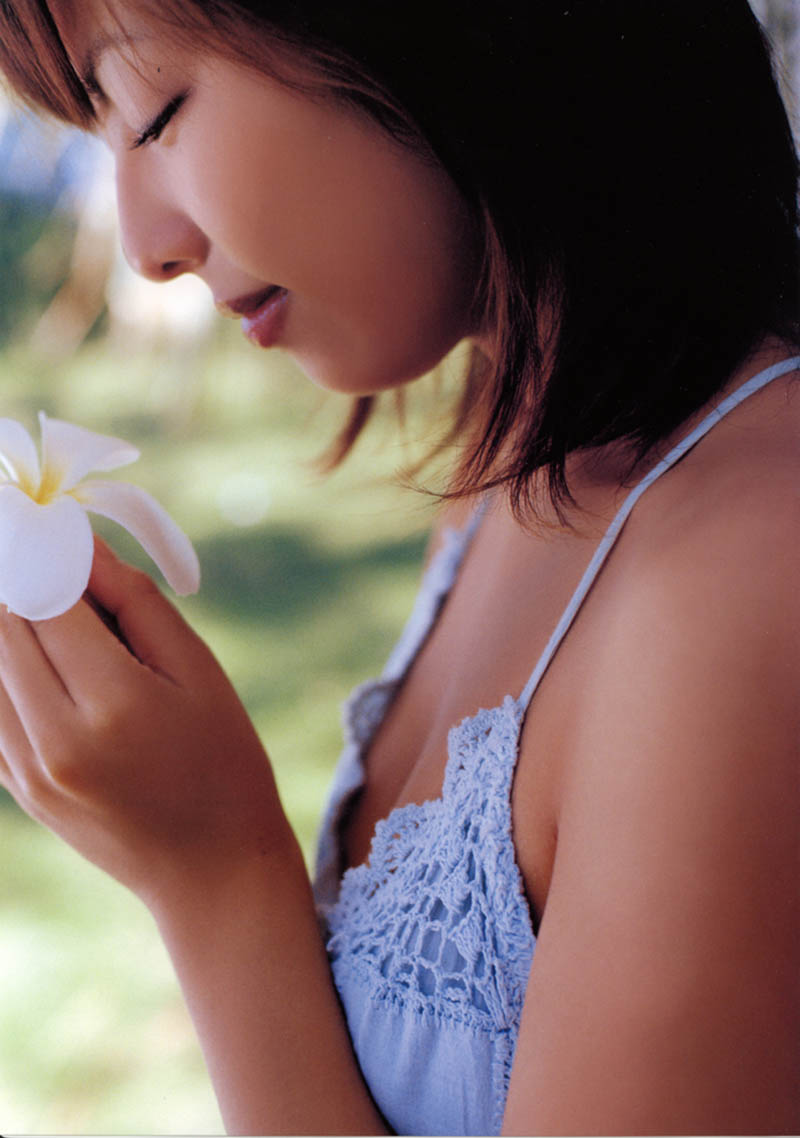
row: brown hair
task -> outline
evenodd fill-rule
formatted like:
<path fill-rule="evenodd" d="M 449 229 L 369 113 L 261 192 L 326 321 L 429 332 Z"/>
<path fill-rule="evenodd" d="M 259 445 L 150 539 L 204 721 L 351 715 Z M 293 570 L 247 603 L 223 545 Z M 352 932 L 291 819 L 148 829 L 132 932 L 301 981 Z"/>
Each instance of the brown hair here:
<path fill-rule="evenodd" d="M 149 13 L 170 28 L 188 47 L 201 44 L 307 94 L 331 94 L 368 112 L 394 139 L 435 160 L 423 136 L 405 111 L 380 84 L 370 79 L 352 60 L 265 21 L 260 37 L 241 33 L 250 26 L 237 4 L 212 2 L 202 5 L 173 0 L 168 4 L 150 5 Z M 46 0 L 20 0 L 12 5 L 0 2 L 0 68 L 21 100 L 69 125 L 91 130 L 95 119 L 94 108 L 82 78 L 77 74 Z M 490 313 L 486 327 L 502 329 L 502 300 L 509 292 L 504 259 L 494 237 L 490 216 L 482 217 L 487 232 L 486 255 L 475 302 L 477 309 Z M 479 416 L 489 384 L 482 382 L 487 360 L 475 352 L 466 373 L 463 393 L 449 428 L 432 455 L 463 436 Z M 349 416 L 319 464 L 331 471 L 346 458 L 375 410 L 377 396 L 354 397 Z M 463 464 L 446 495 L 458 496 L 472 493 L 467 462 Z M 291 65 L 301 52 L 304 65 L 301 75 Z M 481 439 L 470 455 L 474 466 L 482 445 Z M 502 336 L 498 336 L 495 346 L 502 352 Z"/>
<path fill-rule="evenodd" d="M 154 14 L 190 43 L 200 42 L 300 89 L 327 92 L 371 115 L 390 135 L 439 161 L 458 185 L 482 235 L 484 258 L 474 304 L 490 339 L 487 355 L 475 354 L 446 442 L 459 441 L 462 454 L 448 492 L 460 496 L 503 483 L 519 516 L 535 509 L 533 494 L 538 476 L 545 476 L 555 506 L 570 500 L 564 465 L 569 453 L 619 440 L 629 443 L 634 460 L 647 453 L 723 387 L 731 373 L 768 331 L 796 341 L 798 329 L 797 159 L 765 43 L 746 0 L 675 0 L 657 7 L 634 0 L 441 0 L 406 0 L 400 21 L 393 5 L 376 0 L 340 0 L 334 5 L 305 0 L 170 0 L 153 6 Z M 91 102 L 66 53 L 45 0 L 0 0 L 0 66 L 22 97 L 81 127 L 92 123 Z M 374 399 L 358 399 L 332 453 L 334 463 L 345 457 L 371 415 Z M 303 78 L 285 66 L 300 51 L 305 65 Z"/>

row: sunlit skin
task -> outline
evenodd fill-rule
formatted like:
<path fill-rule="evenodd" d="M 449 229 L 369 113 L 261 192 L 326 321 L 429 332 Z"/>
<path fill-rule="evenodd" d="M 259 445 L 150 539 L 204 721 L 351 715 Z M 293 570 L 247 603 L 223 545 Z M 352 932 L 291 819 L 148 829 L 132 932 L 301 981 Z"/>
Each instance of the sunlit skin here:
<path fill-rule="evenodd" d="M 512 802 L 515 854 L 538 935 L 503 1123 L 505 1133 L 780 1133 L 797 1131 L 800 917 L 795 900 L 800 838 L 797 770 L 800 729 L 800 596 L 797 589 L 797 441 L 800 431 L 796 376 L 786 376 L 738 407 L 643 497 L 534 698 L 523 728 Z M 98 602 L 115 616 L 135 656 L 110 635 L 86 604 L 32 626 L 0 610 L 0 780 L 27 811 L 140 896 L 158 922 L 194 1018 L 227 1126 L 237 1133 L 379 1133 L 385 1128 L 354 1059 L 318 930 L 302 859 L 278 798 L 262 744 L 211 654 L 149 581 L 100 546 L 89 587 Z M 137 42 L 113 45 L 95 56 L 99 126 L 117 161 L 125 248 L 135 268 L 156 280 L 195 271 L 224 303 L 277 284 L 290 290 L 278 339 L 317 383 L 345 392 L 374 391 L 413 380 L 476 328 L 471 308 L 477 256 L 457 195 L 446 176 L 340 107 L 292 94 L 274 81 L 173 44 L 126 7 L 126 26 Z M 575 527 L 532 530 L 518 525 L 500 492 L 489 508 L 454 589 L 369 750 L 366 786 L 342 834 L 348 863 L 365 859 L 376 822 L 397 805 L 439 797 L 451 725 L 520 691 L 623 495 L 624 454 L 612 447 L 570 460 Z M 96 0 L 63 25 L 79 67 L 100 36 L 120 30 Z M 792 350 L 769 339 L 729 379 L 731 389 Z M 183 92 L 189 94 L 159 138 L 130 147 Z M 470 502 L 445 510 L 441 524 L 463 520 Z"/>
<path fill-rule="evenodd" d="M 65 20 L 70 46 L 80 67 L 90 54 L 99 91 L 94 97 L 101 132 L 116 160 L 119 212 L 125 253 L 136 271 L 160 281 L 190 270 L 205 280 L 219 304 L 277 285 L 289 290 L 277 341 L 313 380 L 328 388 L 353 393 L 375 392 L 414 379 L 431 369 L 472 327 L 471 307 L 478 258 L 466 212 L 452 182 L 437 165 L 392 141 L 367 118 L 327 98 L 312 99 L 230 61 L 166 46 L 163 32 L 127 9 L 120 23 L 97 1 L 80 9 L 80 25 Z M 183 99 L 160 136 L 131 148 L 153 120 L 175 99 Z"/>

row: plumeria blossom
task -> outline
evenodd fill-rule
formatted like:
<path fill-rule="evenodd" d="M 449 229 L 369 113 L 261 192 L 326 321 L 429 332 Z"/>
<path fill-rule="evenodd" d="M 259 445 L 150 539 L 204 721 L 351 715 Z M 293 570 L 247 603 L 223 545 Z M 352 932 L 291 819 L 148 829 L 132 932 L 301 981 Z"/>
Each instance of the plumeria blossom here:
<path fill-rule="evenodd" d="M 45 620 L 65 612 L 80 599 L 87 586 L 93 559 L 93 538 L 87 510 L 104 516 L 122 525 L 140 542 L 176 593 L 182 595 L 198 591 L 200 574 L 197 556 L 188 538 L 149 493 L 129 483 L 85 477 L 92 472 L 109 471 L 133 462 L 139 457 L 139 450 L 121 439 L 102 435 L 40 413 L 41 461 L 34 442 L 26 428 L 11 418 L 0 418 L 0 601 L 12 612 L 31 620 Z"/>

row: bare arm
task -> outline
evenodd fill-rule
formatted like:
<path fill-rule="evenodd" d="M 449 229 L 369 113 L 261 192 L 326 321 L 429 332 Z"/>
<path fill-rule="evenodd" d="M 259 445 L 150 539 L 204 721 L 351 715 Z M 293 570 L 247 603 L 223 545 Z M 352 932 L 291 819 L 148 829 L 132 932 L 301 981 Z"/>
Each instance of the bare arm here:
<path fill-rule="evenodd" d="M 780 526 L 764 521 L 747 540 L 721 532 L 690 557 L 664 558 L 626 599 L 585 698 L 562 800 L 555 868 L 533 963 L 505 1119 L 507 1134 L 797 1133 L 800 1129 L 800 600 L 797 595 L 798 548 L 785 516 Z"/>
<path fill-rule="evenodd" d="M 386 1133 L 386 1127 L 369 1097 L 357 1066 L 332 982 L 322 942 L 316 925 L 307 878 L 299 850 L 287 849 L 284 855 L 255 858 L 225 880 L 192 882 L 154 907 L 200 1038 L 228 1132 L 234 1133 Z"/>
<path fill-rule="evenodd" d="M 280 805 L 269 763 L 242 706 L 210 653 L 147 579 L 100 549 L 91 585 L 94 596 L 117 618 L 138 660 L 119 643 L 84 602 L 56 620 L 33 625 L 2 612 L 0 621 L 0 780 L 22 807 L 135 892 L 152 911 L 172 957 L 207 1060 L 227 1128 L 236 1133 L 376 1133 L 386 1129 L 360 1076 L 332 982 L 300 853 Z"/>

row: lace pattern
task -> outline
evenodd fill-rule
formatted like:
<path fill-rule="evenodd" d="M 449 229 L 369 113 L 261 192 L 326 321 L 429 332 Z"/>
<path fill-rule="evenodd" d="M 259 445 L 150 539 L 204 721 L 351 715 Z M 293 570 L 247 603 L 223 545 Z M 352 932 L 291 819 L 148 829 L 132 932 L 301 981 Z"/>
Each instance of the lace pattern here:
<path fill-rule="evenodd" d="M 368 983 L 375 994 L 485 1028 L 507 1028 L 519 1010 L 533 945 L 530 917 L 510 838 L 510 792 L 520 721 L 520 706 L 509 697 L 501 707 L 477 712 L 449 732 L 450 755 L 441 799 L 400 807 L 377 825 L 368 862 L 346 871 L 338 900 L 328 917 L 330 958 Z"/>
<path fill-rule="evenodd" d="M 503 1090 L 497 1101 L 505 1102 L 516 1036 L 535 942 L 527 901 L 512 847 L 510 795 L 523 707 L 509 696 L 502 705 L 465 719 L 449 733 L 449 755 L 441 799 L 398 807 L 376 826 L 369 861 L 345 873 L 338 901 L 328 914 L 329 954 L 337 984 L 366 986 L 374 999 L 406 1008 L 431 1021 L 447 1019 L 490 1035 L 496 1042 L 496 1077 Z"/>

